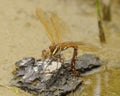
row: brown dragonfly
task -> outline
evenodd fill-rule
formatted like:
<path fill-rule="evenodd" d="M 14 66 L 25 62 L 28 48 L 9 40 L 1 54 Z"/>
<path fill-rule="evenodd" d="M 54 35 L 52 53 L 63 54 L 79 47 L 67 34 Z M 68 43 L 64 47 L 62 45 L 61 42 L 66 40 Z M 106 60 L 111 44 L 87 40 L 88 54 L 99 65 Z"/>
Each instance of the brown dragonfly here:
<path fill-rule="evenodd" d="M 78 52 L 77 53 L 78 49 L 80 49 L 86 51 L 95 51 L 99 49 L 97 47 L 87 43 L 79 42 L 73 42 L 71 41 L 67 42 L 69 41 L 65 42 L 60 42 L 62 41 L 62 37 L 67 31 L 68 33 L 69 27 L 68 29 L 65 25 L 65 22 L 56 14 L 52 12 L 50 13 L 48 13 L 39 8 L 39 9 L 36 10 L 37 17 L 38 17 L 40 21 L 43 25 L 46 30 L 47 33 L 50 41 L 51 41 L 51 45 L 49 46 L 48 50 L 43 50 L 42 52 L 42 56 L 43 58 L 54 57 L 60 55 L 61 52 L 69 48 L 73 48 L 74 49 L 72 58 L 71 63 L 71 68 L 74 74 L 78 76 L 79 76 L 79 74 L 76 70 L 75 65 L 75 60 L 77 56 Z"/>

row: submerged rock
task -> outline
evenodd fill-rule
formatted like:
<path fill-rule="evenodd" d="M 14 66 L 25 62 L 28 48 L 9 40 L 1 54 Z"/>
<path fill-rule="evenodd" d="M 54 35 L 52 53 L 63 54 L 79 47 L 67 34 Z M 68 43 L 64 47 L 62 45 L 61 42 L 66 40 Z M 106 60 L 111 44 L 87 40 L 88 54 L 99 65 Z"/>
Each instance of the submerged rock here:
<path fill-rule="evenodd" d="M 73 74 L 71 69 L 70 60 L 62 61 L 56 60 L 58 59 L 51 58 L 35 60 L 35 58 L 31 57 L 27 57 L 29 58 L 23 58 L 23 59 L 16 62 L 16 72 L 14 75 L 14 77 L 11 82 L 11 85 L 18 87 L 31 93 L 41 94 L 39 95 L 42 96 L 64 96 L 68 93 L 75 90 L 79 87 L 80 89 L 82 81 L 81 77 L 77 77 Z M 100 62 L 99 58 L 94 55 L 90 54 L 86 54 L 84 55 L 76 58 L 76 66 L 75 66 L 77 70 L 81 73 L 82 72 L 86 72 L 89 68 L 89 70 L 95 67 L 100 66 Z"/>

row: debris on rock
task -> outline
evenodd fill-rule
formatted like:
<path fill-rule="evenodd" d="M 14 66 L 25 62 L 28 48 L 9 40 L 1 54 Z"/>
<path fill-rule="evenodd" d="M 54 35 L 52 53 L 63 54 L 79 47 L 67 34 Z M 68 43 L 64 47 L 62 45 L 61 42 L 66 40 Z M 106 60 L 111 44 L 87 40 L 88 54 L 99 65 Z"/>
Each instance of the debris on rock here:
<path fill-rule="evenodd" d="M 31 57 L 26 57 L 28 58 L 23 58 L 23 59 L 18 61 L 15 65 L 16 65 L 16 71 L 12 80 L 11 83 L 12 86 L 15 86 L 22 89 L 34 94 L 40 94 L 40 96 L 65 96 L 66 94 L 71 92 L 75 90 L 79 87 L 80 89 L 82 81 L 81 77 L 77 77 L 73 74 L 71 69 L 70 60 L 62 61 L 58 61 L 57 59 L 51 58 L 35 60 L 35 58 Z M 101 65 L 99 58 L 94 55 L 90 54 L 86 54 L 84 55 L 76 58 L 76 68 L 79 72 L 83 72 L 80 70 L 84 70 L 85 73 L 89 68 L 89 70 L 96 67 Z"/>

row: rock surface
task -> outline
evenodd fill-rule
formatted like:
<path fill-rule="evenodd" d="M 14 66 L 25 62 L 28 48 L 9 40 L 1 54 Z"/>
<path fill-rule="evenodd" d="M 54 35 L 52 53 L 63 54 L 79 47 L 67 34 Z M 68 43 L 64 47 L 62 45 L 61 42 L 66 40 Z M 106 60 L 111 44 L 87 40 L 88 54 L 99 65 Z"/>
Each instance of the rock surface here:
<path fill-rule="evenodd" d="M 16 70 L 14 76 L 14 77 L 11 82 L 11 85 L 18 87 L 31 93 L 38 94 L 40 94 L 40 96 L 61 96 L 65 95 L 64 96 L 72 91 L 77 90 L 75 89 L 82 87 L 80 86 L 82 82 L 82 81 L 81 77 L 77 77 L 72 73 L 70 64 L 70 60 L 62 61 L 61 62 L 56 59 L 52 58 L 53 59 L 49 58 L 44 60 L 44 59 L 35 60 L 35 58 L 31 57 L 26 57 L 28 58 L 23 58 L 23 59 L 16 62 Z M 86 54 L 84 55 L 76 58 L 76 68 L 81 74 L 81 72 L 85 72 L 94 68 L 100 66 L 100 62 L 99 58 L 94 55 L 90 54 Z"/>

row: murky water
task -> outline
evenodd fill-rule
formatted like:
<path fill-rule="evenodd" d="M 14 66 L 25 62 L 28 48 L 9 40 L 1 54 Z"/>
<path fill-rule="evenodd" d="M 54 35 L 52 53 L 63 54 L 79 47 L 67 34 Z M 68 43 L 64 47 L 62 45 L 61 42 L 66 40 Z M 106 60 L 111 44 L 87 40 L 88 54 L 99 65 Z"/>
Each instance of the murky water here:
<path fill-rule="evenodd" d="M 35 12 L 35 10 L 38 6 L 47 11 L 53 11 L 59 14 L 59 15 L 66 23 L 69 27 L 71 31 L 71 32 L 66 38 L 71 41 L 78 41 L 89 42 L 97 46 L 101 47 L 101 49 L 97 51 L 99 52 L 93 53 L 95 54 L 100 57 L 100 58 L 103 62 L 102 63 L 102 67 L 88 74 L 84 75 L 82 77 L 84 81 L 83 84 L 83 88 L 80 92 L 78 89 L 75 93 L 70 94 L 70 96 L 119 96 L 120 94 L 120 43 L 119 45 L 120 39 L 120 18 L 119 20 L 120 12 L 120 6 L 113 3 L 112 10 L 112 20 L 109 24 L 105 23 L 104 24 L 107 39 L 107 43 L 103 45 L 100 44 L 98 36 L 98 32 L 96 12 L 95 8 L 94 1 L 86 0 L 71 0 L 71 2 L 68 2 L 68 0 L 51 0 L 53 1 L 47 0 L 34 0 L 36 1 L 28 0 L 0 0 L 0 46 L 1 44 L 0 51 L 0 86 L 0 96 L 31 96 L 33 95 L 23 91 L 16 88 L 13 88 L 9 86 L 9 81 L 10 81 L 12 77 L 12 73 L 11 73 L 14 68 L 14 63 L 18 60 L 24 57 L 28 57 L 32 56 L 38 58 L 40 58 L 41 54 L 41 51 L 49 46 L 50 42 L 47 37 L 45 31 L 44 27 L 40 23 L 36 17 Z M 80 50 L 78 55 L 80 55 L 84 53 L 87 53 Z M 70 52 L 72 51 L 68 52 L 68 57 L 71 56 Z"/>
<path fill-rule="evenodd" d="M 112 70 L 102 71 L 97 73 L 93 75 L 87 76 L 83 79 L 87 80 L 85 82 L 91 82 L 87 84 L 85 83 L 84 86 L 85 88 L 83 92 L 82 90 L 81 94 L 80 92 L 81 96 L 119 96 L 120 92 L 119 82 L 120 76 L 119 77 L 120 73 L 120 70 L 118 69 L 114 69 Z"/>

